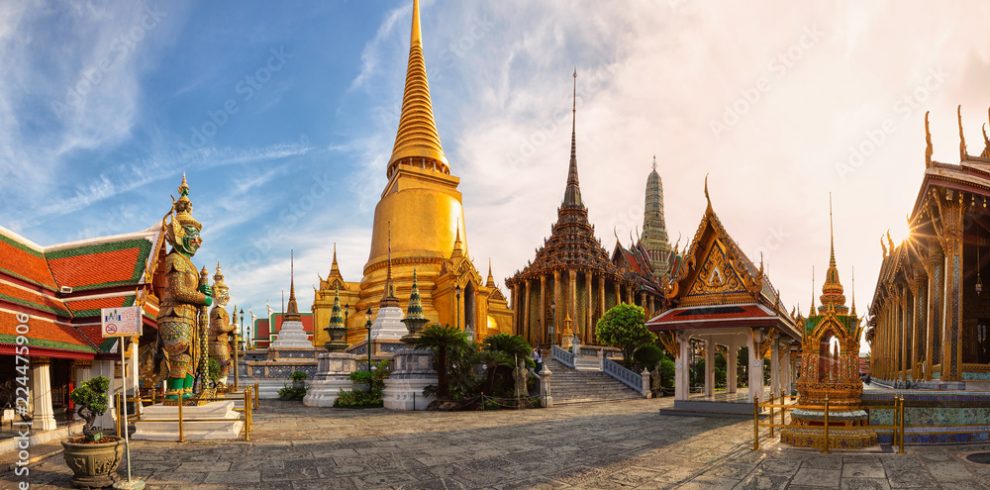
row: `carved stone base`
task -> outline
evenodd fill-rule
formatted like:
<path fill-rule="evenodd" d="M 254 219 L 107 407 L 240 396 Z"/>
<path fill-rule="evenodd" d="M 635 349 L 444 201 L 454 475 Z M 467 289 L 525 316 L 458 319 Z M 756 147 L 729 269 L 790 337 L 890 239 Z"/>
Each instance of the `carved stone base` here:
<path fill-rule="evenodd" d="M 78 488 L 104 488 L 112 486 L 118 479 L 117 470 L 123 458 L 124 446 L 122 439 L 112 442 L 93 444 L 62 441 L 64 451 L 63 456 L 66 463 L 73 472 L 73 485 Z"/>
<path fill-rule="evenodd" d="M 426 350 L 421 350 L 405 347 L 395 352 L 393 359 L 393 371 L 385 381 L 385 386 L 383 394 L 383 403 L 385 408 L 396 410 L 426 410 L 434 398 L 423 395 L 423 389 L 428 386 L 437 384 L 437 375 L 433 367 L 433 352 Z"/>

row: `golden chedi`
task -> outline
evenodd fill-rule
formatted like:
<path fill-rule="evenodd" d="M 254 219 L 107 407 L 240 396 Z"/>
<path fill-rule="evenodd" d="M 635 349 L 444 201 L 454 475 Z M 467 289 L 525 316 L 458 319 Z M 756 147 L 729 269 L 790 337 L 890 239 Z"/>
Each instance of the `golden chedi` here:
<path fill-rule="evenodd" d="M 329 340 L 324 328 L 329 324 L 333 301 L 337 290 L 345 309 L 349 345 L 359 343 L 367 337 L 364 328 L 370 307 L 373 320 L 385 291 L 388 263 L 389 227 L 391 231 L 392 279 L 396 294 L 404 310 L 411 292 L 414 268 L 418 273 L 418 284 L 424 315 L 430 322 L 461 327 L 479 340 L 493 333 L 512 333 L 512 318 L 506 299 L 496 286 L 491 273 L 485 279 L 470 260 L 459 180 L 453 173 L 443 150 L 433 112 L 423 50 L 418 0 L 414 0 L 408 65 L 400 119 L 392 154 L 386 168 L 387 183 L 376 206 L 371 247 L 361 283 L 346 282 L 340 273 L 335 252 L 329 276 L 320 280 L 320 288 L 316 292 L 313 307 L 317 335 L 313 343 L 321 346 Z"/>
<path fill-rule="evenodd" d="M 831 212 L 830 208 L 830 261 L 820 299 L 822 305 L 815 310 L 813 299 L 809 317 L 803 320 L 803 333 L 800 370 L 796 385 L 799 397 L 797 406 L 791 412 L 791 424 L 781 431 L 781 441 L 796 446 L 822 448 L 825 443 L 825 407 L 828 406 L 827 424 L 830 428 L 839 427 L 844 429 L 830 431 L 827 443 L 829 448 L 857 449 L 877 445 L 877 433 L 869 428 L 869 416 L 860 403 L 864 385 L 859 376 L 859 354 L 862 331 L 861 319 L 857 316 L 853 299 L 851 312 L 845 304 L 845 298 L 836 263 L 831 226 Z"/>

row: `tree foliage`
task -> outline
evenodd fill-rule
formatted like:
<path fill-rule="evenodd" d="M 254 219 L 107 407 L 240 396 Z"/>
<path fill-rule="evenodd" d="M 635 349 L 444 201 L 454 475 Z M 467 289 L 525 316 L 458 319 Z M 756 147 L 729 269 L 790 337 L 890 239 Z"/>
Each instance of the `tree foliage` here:
<path fill-rule="evenodd" d="M 457 328 L 448 326 L 432 325 L 422 331 L 416 343 L 417 348 L 429 349 L 433 351 L 436 357 L 436 366 L 438 377 L 437 397 L 442 400 L 451 399 L 451 390 L 450 375 L 453 370 L 462 375 L 464 370 L 470 370 L 470 354 L 476 349 L 465 333 Z M 463 375 L 454 379 L 457 385 L 463 384 Z"/>
<path fill-rule="evenodd" d="M 102 430 L 94 427 L 96 417 L 103 415 L 109 407 L 108 391 L 110 382 L 106 376 L 98 376 L 85 381 L 70 394 L 70 398 L 77 407 L 76 412 L 85 422 L 83 432 L 87 439 L 93 442 L 98 442 L 103 438 Z"/>
<path fill-rule="evenodd" d="M 628 304 L 619 304 L 608 310 L 596 325 L 595 334 L 599 342 L 620 348 L 622 351 L 624 364 L 629 365 L 636 348 L 644 344 L 651 343 L 656 340 L 656 336 L 645 327 L 645 311 L 639 306 Z"/>

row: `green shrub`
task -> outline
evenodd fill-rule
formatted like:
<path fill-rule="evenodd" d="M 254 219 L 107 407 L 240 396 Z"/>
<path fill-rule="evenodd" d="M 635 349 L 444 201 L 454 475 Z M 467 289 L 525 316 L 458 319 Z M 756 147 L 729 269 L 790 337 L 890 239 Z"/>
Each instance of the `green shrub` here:
<path fill-rule="evenodd" d="M 633 356 L 638 366 L 645 368 L 652 371 L 663 356 L 662 350 L 656 344 L 644 344 L 635 350 Z"/>
<path fill-rule="evenodd" d="M 307 388 L 305 386 L 301 387 L 295 387 L 288 385 L 286 385 L 278 391 L 278 396 L 280 400 L 291 401 L 296 401 L 303 400 L 307 392 Z"/>
<path fill-rule="evenodd" d="M 293 372 L 290 375 L 290 380 L 295 381 L 297 381 L 306 380 L 308 377 L 307 373 L 303 371 L 298 370 Z"/>
<path fill-rule="evenodd" d="M 98 376 L 85 381 L 70 394 L 70 398 L 77 407 L 76 413 L 86 421 L 82 432 L 90 442 L 99 442 L 103 437 L 103 429 L 94 427 L 96 417 L 103 415 L 109 407 L 108 391 L 110 382 L 106 376 Z"/>

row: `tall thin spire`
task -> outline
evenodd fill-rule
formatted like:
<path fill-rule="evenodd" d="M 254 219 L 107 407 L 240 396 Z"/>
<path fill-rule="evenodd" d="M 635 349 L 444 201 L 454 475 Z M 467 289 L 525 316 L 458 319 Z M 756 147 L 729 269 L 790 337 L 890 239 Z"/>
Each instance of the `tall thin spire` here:
<path fill-rule="evenodd" d="M 658 279 L 668 273 L 670 269 L 670 259 L 671 247 L 665 223 L 664 212 L 663 185 L 657 169 L 656 156 L 653 155 L 652 170 L 648 176 L 645 195 L 643 226 L 640 236 L 640 242 L 646 250 L 649 257 L 653 276 Z"/>
<path fill-rule="evenodd" d="M 968 160 L 968 153 L 963 127 L 961 112 L 961 105 L 957 105 L 957 116 L 960 144 L 959 150 L 960 154 L 960 162 Z"/>
<path fill-rule="evenodd" d="M 851 307 L 851 315 L 856 316 L 855 290 L 855 268 L 853 265 L 851 275 L 851 282 L 852 280 L 851 291 L 852 300 Z"/>
<path fill-rule="evenodd" d="M 399 125 L 392 154 L 389 161 L 387 174 L 390 178 L 398 166 L 404 164 L 435 170 L 445 174 L 450 174 L 449 165 L 442 147 L 433 112 L 423 49 L 419 1 L 413 0 L 412 20 L 408 66 Z"/>
<path fill-rule="evenodd" d="M 576 80 L 577 74 L 575 69 L 573 73 L 573 90 L 572 113 L 572 135 L 569 166 L 566 189 L 563 204 L 565 206 L 583 207 L 579 184 L 576 154 Z"/>
<path fill-rule="evenodd" d="M 287 310 L 285 311 L 284 321 L 300 321 L 301 319 L 299 312 L 294 290 L 294 251 L 290 249 L 290 291 Z"/>
<path fill-rule="evenodd" d="M 842 314 L 845 310 L 845 301 L 844 290 L 840 280 L 835 256 L 834 243 L 834 233 L 832 211 L 832 198 L 830 192 L 829 197 L 829 219 L 830 251 L 829 266 L 827 272 L 820 299 L 823 306 L 833 307 Z"/>
<path fill-rule="evenodd" d="M 829 195 L 829 221 L 830 243 L 830 268 L 836 265 L 834 246 L 834 233 L 833 222 L 832 201 L 832 197 L 830 192 Z"/>
<path fill-rule="evenodd" d="M 383 296 L 383 297 L 380 303 L 380 308 L 393 307 L 399 307 L 399 302 L 395 294 L 395 292 L 392 275 L 391 248 L 391 223 L 389 220 L 388 225 L 387 273 L 387 276 Z"/>
<path fill-rule="evenodd" d="M 815 269 L 814 264 L 812 267 L 811 294 L 810 310 L 809 317 L 815 316 L 816 312 L 815 311 Z"/>

